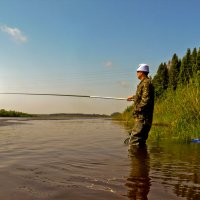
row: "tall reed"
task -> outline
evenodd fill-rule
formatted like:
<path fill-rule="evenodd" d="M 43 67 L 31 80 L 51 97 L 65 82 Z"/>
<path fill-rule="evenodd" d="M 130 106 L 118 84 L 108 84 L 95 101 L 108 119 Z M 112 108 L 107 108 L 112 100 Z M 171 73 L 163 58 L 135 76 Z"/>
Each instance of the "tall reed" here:
<path fill-rule="evenodd" d="M 162 98 L 156 101 L 154 111 L 154 124 L 168 124 L 168 128 L 163 131 L 159 133 L 159 137 L 165 136 L 168 137 L 176 138 L 181 141 L 189 141 L 193 138 L 200 138 L 200 97 L 199 84 L 192 82 L 186 86 L 177 88 L 176 91 L 169 90 L 164 94 Z M 152 136 L 155 132 L 158 137 L 158 134 L 155 127 L 151 131 Z"/>

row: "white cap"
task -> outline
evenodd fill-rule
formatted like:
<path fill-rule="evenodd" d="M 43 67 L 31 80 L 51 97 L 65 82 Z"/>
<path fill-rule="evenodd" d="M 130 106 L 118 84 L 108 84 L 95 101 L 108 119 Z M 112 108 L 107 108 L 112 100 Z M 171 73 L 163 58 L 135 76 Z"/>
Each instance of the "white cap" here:
<path fill-rule="evenodd" d="M 149 66 L 146 64 L 139 64 L 139 66 L 137 70 L 137 72 L 140 71 L 144 72 L 148 72 L 149 74 Z"/>

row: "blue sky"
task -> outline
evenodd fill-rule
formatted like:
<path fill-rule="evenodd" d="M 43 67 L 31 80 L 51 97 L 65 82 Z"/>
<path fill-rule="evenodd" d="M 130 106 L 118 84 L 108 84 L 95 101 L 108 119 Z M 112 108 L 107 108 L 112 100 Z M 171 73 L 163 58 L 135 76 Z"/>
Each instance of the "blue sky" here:
<path fill-rule="evenodd" d="M 200 47 L 200 28 L 199 24 L 200 14 L 199 10 L 200 1 L 194 0 L 112 0 L 0 0 L 0 92 L 26 92 L 92 95 L 126 97 L 135 92 L 138 82 L 135 72 L 139 63 L 149 63 L 151 71 L 150 75 L 154 76 L 160 63 L 169 61 L 175 52 L 181 58 L 185 53 L 187 48 Z M 56 97 L 20 96 L 12 96 L 0 95 L 0 107 L 9 110 L 15 110 L 32 113 L 90 113 L 111 114 L 112 112 L 123 111 L 130 103 L 123 101 Z"/>

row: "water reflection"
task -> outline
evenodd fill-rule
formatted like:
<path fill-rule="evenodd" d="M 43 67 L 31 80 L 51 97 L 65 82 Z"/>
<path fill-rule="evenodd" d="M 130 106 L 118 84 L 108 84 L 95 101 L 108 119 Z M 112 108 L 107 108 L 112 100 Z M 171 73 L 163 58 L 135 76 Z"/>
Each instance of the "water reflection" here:
<path fill-rule="evenodd" d="M 187 159 L 187 163 L 182 163 L 182 167 L 178 166 L 174 165 L 177 168 L 179 168 L 179 170 L 176 170 L 175 176 L 176 176 L 178 181 L 174 184 L 174 193 L 179 197 L 187 197 L 185 198 L 189 200 L 196 199 L 194 200 L 200 199 L 200 172 L 199 159 L 200 148 L 195 149 L 193 145 L 190 145 L 191 147 L 187 149 L 188 151 Z M 184 155 L 181 156 L 184 157 Z M 184 158 L 181 159 L 184 160 Z M 172 176 L 174 175 L 173 173 Z"/>
<path fill-rule="evenodd" d="M 125 184 L 128 188 L 128 191 L 127 196 L 132 200 L 147 200 L 148 198 L 147 196 L 150 190 L 150 180 L 149 176 L 150 164 L 150 157 L 146 146 L 142 146 L 144 147 L 133 147 L 129 152 L 129 156 L 131 163 L 131 168 L 129 176 L 127 179 L 127 183 Z"/>
<path fill-rule="evenodd" d="M 200 146 L 192 144 L 182 144 L 170 143 L 172 144 L 167 143 L 160 143 L 150 147 L 151 161 L 151 176 L 152 184 L 151 189 L 159 186 L 159 193 L 165 195 L 165 199 L 179 199 L 183 198 L 189 200 L 196 199 L 200 199 L 200 167 L 199 163 L 200 159 Z M 169 191 L 168 194 L 163 191 L 162 186 L 167 191 Z"/>

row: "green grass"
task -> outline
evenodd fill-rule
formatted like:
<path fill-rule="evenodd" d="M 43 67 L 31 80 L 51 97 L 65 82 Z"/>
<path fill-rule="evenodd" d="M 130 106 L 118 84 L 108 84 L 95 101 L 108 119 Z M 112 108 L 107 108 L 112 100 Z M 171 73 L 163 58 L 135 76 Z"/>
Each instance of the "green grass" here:
<path fill-rule="evenodd" d="M 164 96 L 155 103 L 154 114 L 154 118 L 153 122 L 156 124 L 167 124 L 168 126 L 165 131 L 160 131 L 160 133 L 157 133 L 156 126 L 152 128 L 151 135 L 155 134 L 158 137 L 170 137 L 176 139 L 180 141 L 184 141 L 186 142 L 191 140 L 191 138 L 200 138 L 200 95 L 199 86 L 194 84 L 190 84 L 187 86 L 179 88 L 175 91 L 167 91 Z"/>

